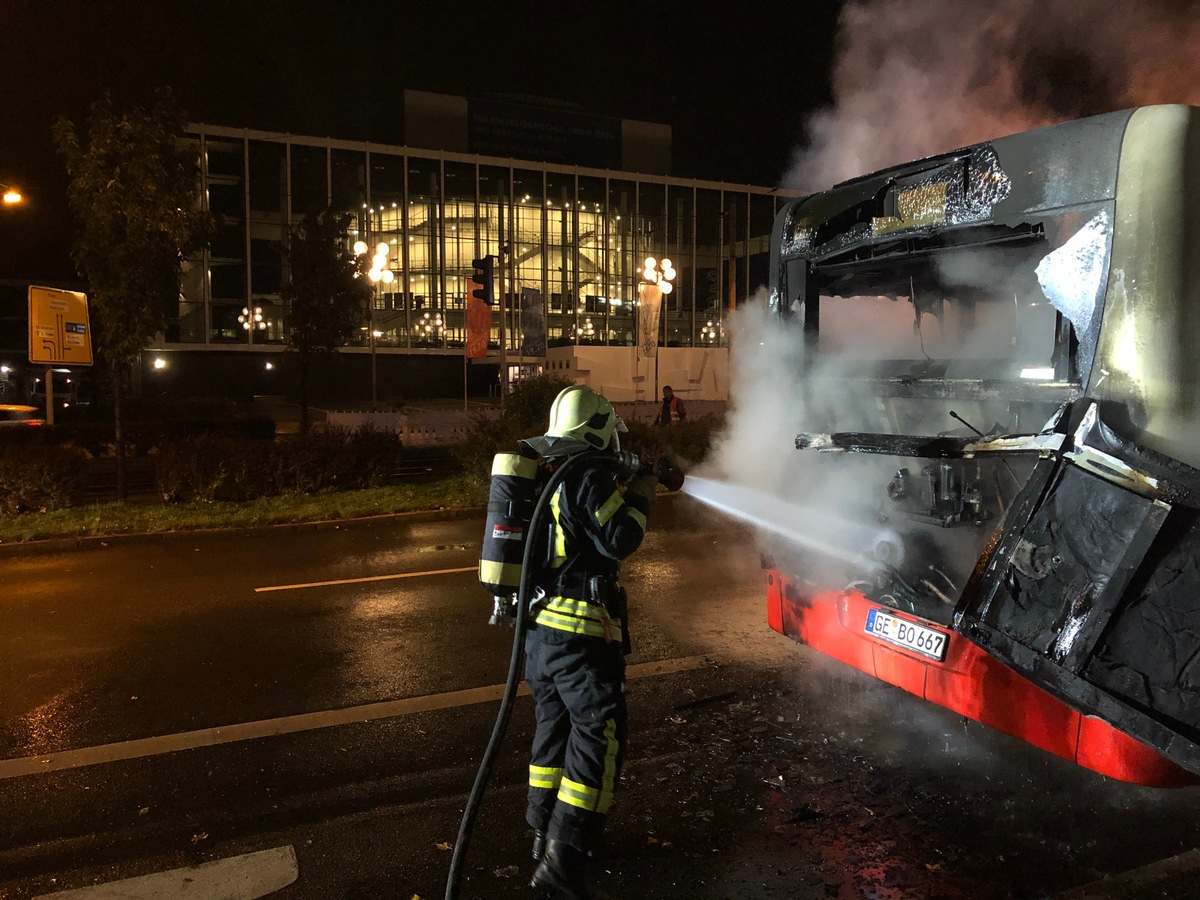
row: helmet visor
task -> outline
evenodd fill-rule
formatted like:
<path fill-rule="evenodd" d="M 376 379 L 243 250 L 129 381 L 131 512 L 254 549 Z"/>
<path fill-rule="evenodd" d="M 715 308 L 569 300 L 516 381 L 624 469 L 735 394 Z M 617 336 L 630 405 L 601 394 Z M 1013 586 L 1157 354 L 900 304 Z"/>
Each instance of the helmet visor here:
<path fill-rule="evenodd" d="M 628 433 L 629 430 L 626 424 L 620 416 L 616 416 L 616 423 L 613 430 L 612 437 L 612 449 L 617 453 L 621 452 L 620 441 L 620 433 Z"/>

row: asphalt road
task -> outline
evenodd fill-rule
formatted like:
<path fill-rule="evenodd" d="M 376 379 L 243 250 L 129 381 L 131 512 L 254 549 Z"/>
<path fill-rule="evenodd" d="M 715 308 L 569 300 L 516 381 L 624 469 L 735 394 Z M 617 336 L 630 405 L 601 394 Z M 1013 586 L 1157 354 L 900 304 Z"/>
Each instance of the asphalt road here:
<path fill-rule="evenodd" d="M 269 850 L 291 853 L 297 877 L 279 898 L 440 898 L 462 807 L 496 714 L 495 690 L 506 674 L 512 632 L 485 624 L 491 604 L 474 578 L 481 519 L 463 519 L 294 533 L 177 537 L 162 542 L 0 559 L 0 898 L 25 898 Z M 1193 880 L 1196 868 L 1184 854 L 1200 846 L 1200 790 L 1155 791 L 1112 782 L 946 713 L 821 658 L 765 629 L 762 580 L 752 534 L 683 498 L 658 501 L 646 544 L 627 566 L 635 634 L 629 689 L 633 738 L 623 791 L 595 874 L 613 896 L 647 898 L 779 898 L 1044 897 L 1124 872 L 1136 881 L 1127 896 L 1180 896 L 1170 878 Z M 470 850 L 463 898 L 526 897 L 528 837 L 521 815 L 531 705 L 521 698 Z M 1167 858 L 1175 869 L 1157 878 L 1146 866 Z"/>

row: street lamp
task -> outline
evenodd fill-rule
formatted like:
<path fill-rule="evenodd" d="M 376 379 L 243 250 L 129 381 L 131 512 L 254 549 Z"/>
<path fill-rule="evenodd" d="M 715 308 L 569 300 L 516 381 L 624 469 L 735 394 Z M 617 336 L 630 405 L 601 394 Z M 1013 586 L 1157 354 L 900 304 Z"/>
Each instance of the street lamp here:
<path fill-rule="evenodd" d="M 261 307 L 256 306 L 254 307 L 244 307 L 241 314 L 237 319 L 247 333 L 249 343 L 253 345 L 253 336 L 256 331 L 262 331 L 267 328 L 267 324 L 264 320 Z"/>
<path fill-rule="evenodd" d="M 712 320 L 708 320 L 706 324 L 701 330 L 701 338 L 706 343 L 711 343 L 719 339 L 720 324 L 715 325 Z"/>
<path fill-rule="evenodd" d="M 444 325 L 443 319 L 440 312 L 433 312 L 427 311 L 423 315 L 417 326 L 418 332 L 424 336 L 426 340 L 430 340 L 440 342 L 440 338 Z"/>
<path fill-rule="evenodd" d="M 638 287 L 637 340 L 640 357 L 648 358 L 653 357 L 655 372 L 655 392 L 657 395 L 659 343 L 658 336 L 663 320 L 662 311 L 663 297 L 671 293 L 676 272 L 669 258 L 658 259 L 649 255 L 644 261 L 641 282 Z"/>
<path fill-rule="evenodd" d="M 373 286 L 369 305 L 368 328 L 369 345 L 371 360 L 371 400 L 374 405 L 377 401 L 376 338 L 380 336 L 374 327 L 375 287 L 381 282 L 389 284 L 394 281 L 395 275 L 388 263 L 390 248 L 386 242 L 381 241 L 375 246 L 367 276 Z M 370 251 L 368 243 L 361 239 L 354 243 L 353 248 L 356 258 L 365 258 Z M 363 236 L 369 238 L 371 220 L 374 210 L 363 204 L 365 223 Z"/>
<path fill-rule="evenodd" d="M 6 184 L 0 183 L 0 189 L 3 189 L 3 201 L 4 205 L 14 205 L 22 203 L 24 198 L 18 189 L 12 186 Z"/>
<path fill-rule="evenodd" d="M 642 274 L 643 281 L 649 284 L 656 285 L 664 295 L 669 295 L 673 289 L 672 283 L 677 274 L 670 259 L 666 258 L 657 261 L 654 257 L 647 257 L 644 262 L 644 268 Z"/>

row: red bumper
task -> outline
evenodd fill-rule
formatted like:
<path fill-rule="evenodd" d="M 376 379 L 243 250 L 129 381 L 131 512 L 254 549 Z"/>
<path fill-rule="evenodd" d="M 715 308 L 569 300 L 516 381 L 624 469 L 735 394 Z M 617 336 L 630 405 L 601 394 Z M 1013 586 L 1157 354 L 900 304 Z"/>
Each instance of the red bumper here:
<path fill-rule="evenodd" d="M 1085 716 L 1039 688 L 960 635 L 941 625 L 890 609 L 885 611 L 948 635 L 946 658 L 939 662 L 875 638 L 864 630 L 869 610 L 883 608 L 856 592 L 825 591 L 806 597 L 778 570 L 768 570 L 768 622 L 771 628 L 840 661 L 934 703 L 1110 777 L 1147 786 L 1176 787 L 1200 783 L 1200 778 L 1172 763 L 1147 746 L 1098 719 Z"/>

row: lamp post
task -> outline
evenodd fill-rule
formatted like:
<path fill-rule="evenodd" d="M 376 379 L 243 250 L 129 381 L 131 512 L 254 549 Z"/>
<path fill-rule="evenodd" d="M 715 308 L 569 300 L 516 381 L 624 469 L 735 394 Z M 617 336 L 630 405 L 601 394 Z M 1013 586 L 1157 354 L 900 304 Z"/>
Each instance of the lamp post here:
<path fill-rule="evenodd" d="M 390 248 L 386 242 L 381 241 L 375 246 L 367 276 L 371 282 L 372 288 L 368 312 L 368 333 L 371 362 L 371 401 L 374 406 L 377 402 L 376 338 L 381 335 L 376 333 L 374 322 L 374 312 L 376 297 L 376 288 L 379 282 L 390 283 L 394 281 L 395 276 L 388 264 Z M 356 258 L 364 258 L 370 249 L 367 240 L 359 239 L 353 246 Z M 363 236 L 369 239 L 370 225 L 370 217 L 374 212 L 374 208 L 366 208 L 364 203 L 366 225 Z"/>
<path fill-rule="evenodd" d="M 0 187 L 3 191 L 2 199 L 4 205 L 9 206 L 20 204 L 24 201 L 23 195 L 16 187 L 6 184 L 0 182 Z"/>
<path fill-rule="evenodd" d="M 639 323 L 644 322 L 647 327 L 643 329 L 639 328 L 639 339 L 644 352 L 648 348 L 652 348 L 654 352 L 655 379 L 654 398 L 658 397 L 658 366 L 659 348 L 658 333 L 661 326 L 664 330 L 662 311 L 663 298 L 672 292 L 676 271 L 670 258 L 657 259 L 649 255 L 644 261 L 641 277 L 643 282 L 639 287 Z M 657 288 L 657 291 L 649 291 L 645 288 Z M 653 313 L 647 311 L 653 305 Z M 653 331 L 652 335 L 647 332 Z"/>

